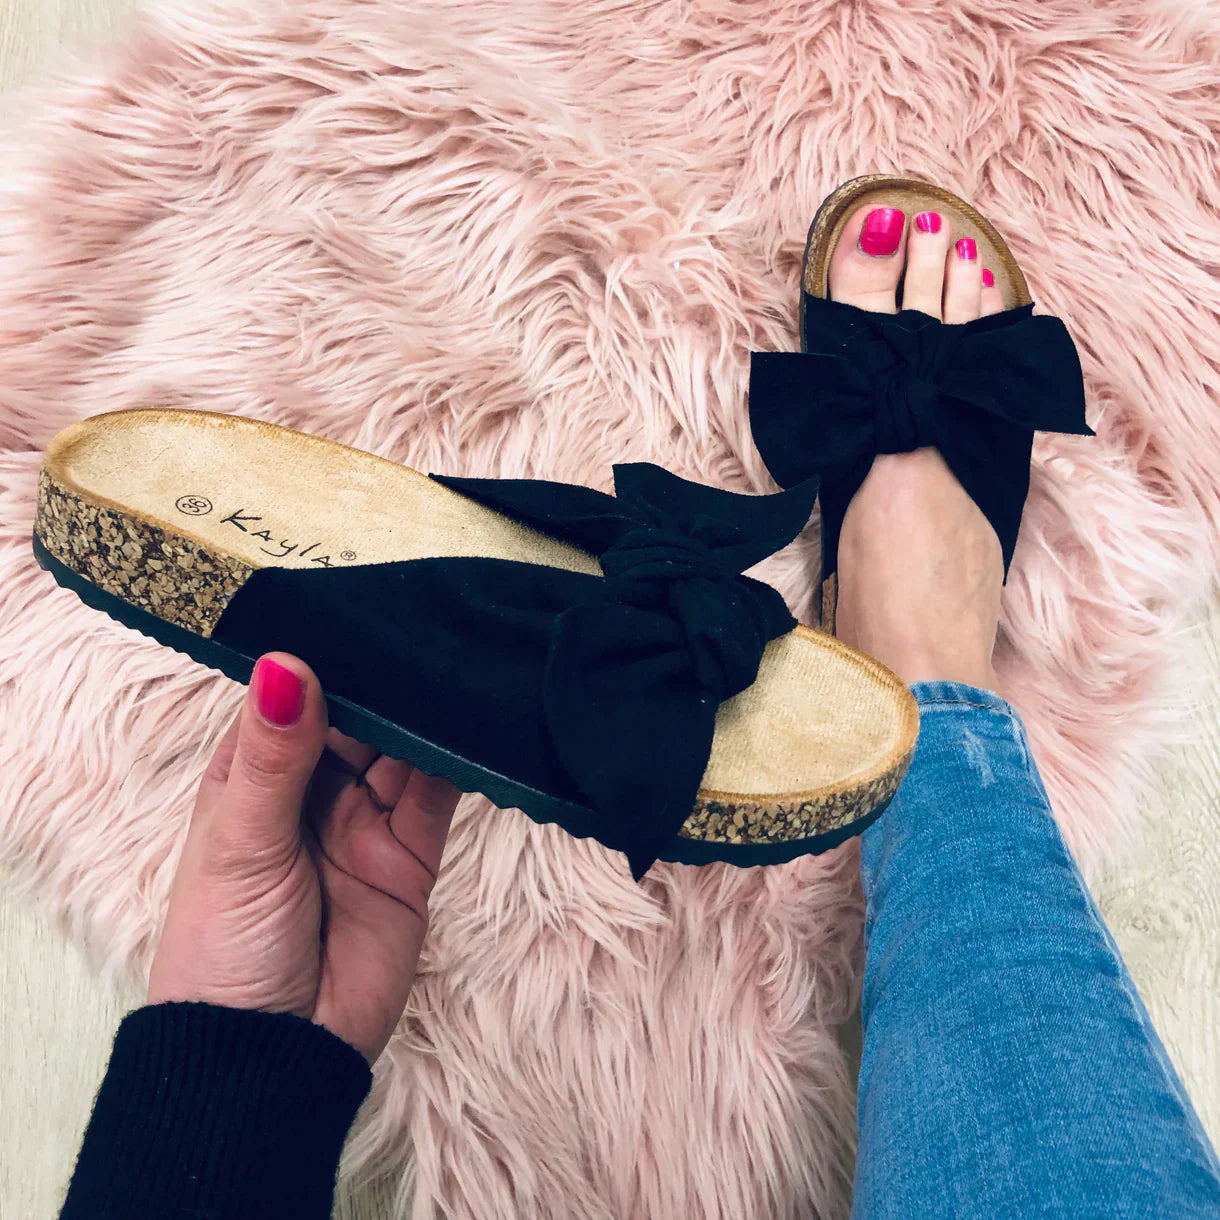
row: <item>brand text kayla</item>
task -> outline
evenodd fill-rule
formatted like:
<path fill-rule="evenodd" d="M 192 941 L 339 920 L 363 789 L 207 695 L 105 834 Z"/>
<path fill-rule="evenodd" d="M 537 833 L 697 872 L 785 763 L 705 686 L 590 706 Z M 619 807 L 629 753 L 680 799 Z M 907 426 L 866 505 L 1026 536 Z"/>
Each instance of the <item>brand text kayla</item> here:
<path fill-rule="evenodd" d="M 292 555 L 320 566 L 333 567 L 336 559 L 349 563 L 358 559 L 354 551 L 346 549 L 334 555 L 318 540 L 305 545 L 283 538 L 277 539 L 265 524 L 262 516 L 248 511 L 243 507 L 220 519 L 219 524 L 231 526 L 252 538 L 260 540 L 270 545 L 259 547 L 263 552 L 278 558 L 286 558 Z M 195 517 L 210 515 L 215 509 L 212 501 L 205 495 L 190 494 L 179 496 L 174 506 L 184 515 Z"/>
<path fill-rule="evenodd" d="M 335 559 L 351 562 L 356 559 L 355 553 L 347 549 L 334 556 L 328 553 L 311 554 L 324 545 L 316 540 L 305 547 L 296 542 L 289 542 L 287 538 L 275 539 L 267 527 L 254 528 L 264 521 L 262 516 L 248 513 L 241 508 L 221 519 L 220 524 L 228 524 L 253 538 L 257 538 L 279 549 L 273 551 L 266 546 L 259 547 L 263 552 L 278 558 L 284 558 L 294 554 L 301 559 L 309 558 L 309 562 L 328 567 L 334 566 Z"/>

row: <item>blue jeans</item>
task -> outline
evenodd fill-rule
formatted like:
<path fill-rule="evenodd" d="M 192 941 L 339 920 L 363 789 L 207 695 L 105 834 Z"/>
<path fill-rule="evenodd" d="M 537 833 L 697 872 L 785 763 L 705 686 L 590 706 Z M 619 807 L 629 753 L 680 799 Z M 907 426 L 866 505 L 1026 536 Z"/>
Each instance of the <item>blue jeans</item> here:
<path fill-rule="evenodd" d="M 854 1220 L 1029 1219 L 1034 1218 L 1220 1218 L 1220 1164 L 1058 829 L 1017 711 L 994 693 L 952 682 L 923 682 L 912 687 L 922 714 L 921 734 L 910 773 L 888 811 L 863 835 L 861 871 L 867 906 L 862 1062 L 859 1085 L 859 1146 L 853 1214 Z"/>

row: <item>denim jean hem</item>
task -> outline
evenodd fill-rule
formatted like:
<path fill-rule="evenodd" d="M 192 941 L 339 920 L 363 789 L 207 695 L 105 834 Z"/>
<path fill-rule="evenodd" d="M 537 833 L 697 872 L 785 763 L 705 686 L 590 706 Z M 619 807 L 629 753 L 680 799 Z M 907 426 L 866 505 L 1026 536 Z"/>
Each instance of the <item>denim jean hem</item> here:
<path fill-rule="evenodd" d="M 960 682 L 940 680 L 914 682 L 910 688 L 920 708 L 931 705 L 947 703 L 978 707 L 1014 715 L 1015 708 L 995 692 Z"/>

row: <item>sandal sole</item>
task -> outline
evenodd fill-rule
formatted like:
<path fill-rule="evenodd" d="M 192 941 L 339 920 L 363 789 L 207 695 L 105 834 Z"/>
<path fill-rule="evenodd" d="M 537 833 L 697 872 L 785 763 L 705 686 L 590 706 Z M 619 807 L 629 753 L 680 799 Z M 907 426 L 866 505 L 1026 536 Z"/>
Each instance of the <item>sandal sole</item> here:
<path fill-rule="evenodd" d="M 246 432 L 264 447 L 256 451 L 265 464 L 269 444 L 291 434 L 300 450 L 322 445 L 328 462 L 342 450 L 352 456 L 351 480 L 362 496 L 378 492 L 394 511 L 401 547 L 404 523 L 420 530 L 431 501 L 418 501 L 414 518 L 405 503 L 423 495 L 455 498 L 467 507 L 472 502 L 405 467 L 335 443 L 253 420 L 201 411 L 142 411 L 95 416 L 64 430 L 48 450 L 39 482 L 39 512 L 32 546 L 38 562 L 61 585 L 113 619 L 239 682 L 248 683 L 256 660 L 210 638 L 211 626 L 230 593 L 258 563 L 207 536 L 204 522 L 169 526 L 113 498 L 114 486 L 103 481 L 91 493 L 73 480 L 66 455 L 96 435 L 111 449 L 99 465 L 117 485 L 130 476 L 134 488 L 166 477 L 126 436 L 108 437 L 109 428 L 171 428 L 151 450 L 161 461 L 177 426 L 206 450 L 208 427 L 228 436 Z M 757 794 L 700 789 L 696 813 L 658 858 L 669 862 L 697 864 L 725 861 L 742 867 L 779 863 L 830 849 L 862 832 L 885 809 L 909 767 L 918 731 L 918 711 L 908 689 L 880 663 L 806 627 L 795 628 L 823 653 L 801 652 L 815 666 L 837 663 L 874 697 L 887 744 L 875 764 L 818 788 Z M 596 838 L 594 814 L 586 808 L 490 770 L 334 693 L 325 694 L 331 724 L 338 730 L 470 792 L 480 792 L 501 808 L 518 808 L 537 823 L 557 823 L 576 838 Z M 563 546 L 475 506 L 472 511 L 497 518 L 503 546 L 538 548 L 539 561 L 569 565 L 555 550 Z M 762 832 L 767 816 L 797 835 Z M 292 466 L 305 485 L 313 486 L 307 466 Z M 834 719 L 822 712 L 820 723 L 834 731 Z M 798 831 L 820 823 L 823 829 L 809 836 Z M 178 568 L 174 557 L 185 552 L 188 561 Z M 463 524 L 479 529 L 482 517 Z M 195 469 L 211 470 L 206 458 Z M 585 565 L 596 561 L 577 553 Z M 331 516 L 348 521 L 338 509 Z"/>

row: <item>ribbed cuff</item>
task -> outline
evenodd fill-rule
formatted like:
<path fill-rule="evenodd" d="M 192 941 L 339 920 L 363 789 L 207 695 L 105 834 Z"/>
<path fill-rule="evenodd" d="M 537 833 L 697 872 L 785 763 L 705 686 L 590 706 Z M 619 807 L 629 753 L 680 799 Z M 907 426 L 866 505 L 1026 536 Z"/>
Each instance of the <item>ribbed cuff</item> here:
<path fill-rule="evenodd" d="M 330 1216 L 339 1157 L 348 1130 L 371 1087 L 372 1075 L 364 1056 L 329 1031 L 297 1016 L 227 1008 L 201 1003 L 168 1003 L 143 1007 L 127 1015 L 119 1026 L 107 1072 L 100 1088 L 60 1220 L 172 1220 L 249 1220 L 291 1216 L 296 1220 L 323 1220 Z"/>

